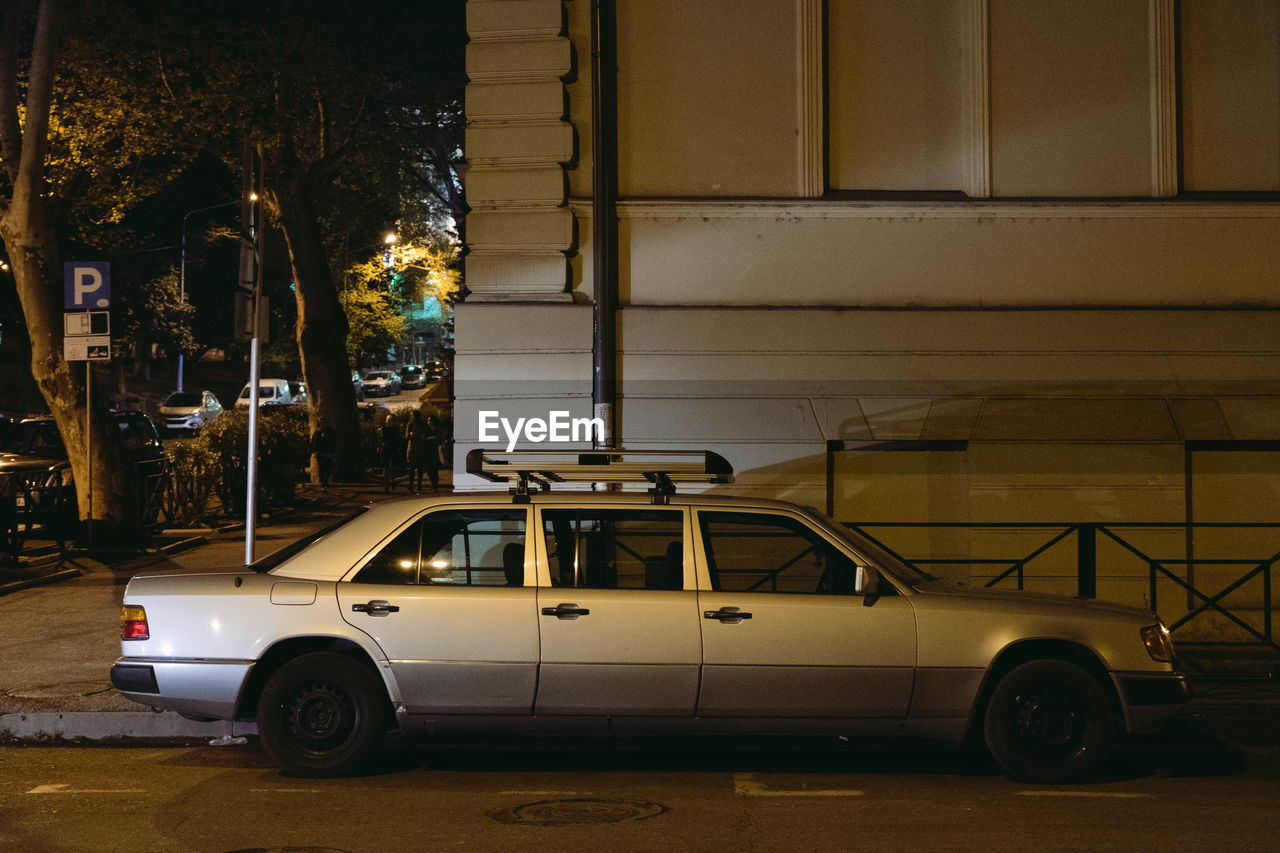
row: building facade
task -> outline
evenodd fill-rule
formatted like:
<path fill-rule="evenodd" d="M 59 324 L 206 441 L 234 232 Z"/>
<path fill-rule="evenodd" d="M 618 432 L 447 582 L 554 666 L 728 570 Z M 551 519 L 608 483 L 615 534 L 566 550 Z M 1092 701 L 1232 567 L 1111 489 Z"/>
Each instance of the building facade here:
<path fill-rule="evenodd" d="M 616 8 L 618 442 L 630 448 L 713 448 L 735 464 L 738 491 L 828 505 L 841 521 L 980 523 L 1095 521 L 1107 523 L 1276 522 L 1280 511 L 1280 0 L 598 0 Z M 476 442 L 479 410 L 543 417 L 552 409 L 590 417 L 593 367 L 592 0 L 468 0 L 467 300 L 456 309 L 457 463 Z M 919 529 L 901 534 L 906 551 L 968 554 L 1036 539 L 1025 530 Z M 1215 532 L 1149 529 L 1152 550 L 1213 551 Z M 1244 537 L 1264 551 L 1269 530 L 1250 529 Z"/>

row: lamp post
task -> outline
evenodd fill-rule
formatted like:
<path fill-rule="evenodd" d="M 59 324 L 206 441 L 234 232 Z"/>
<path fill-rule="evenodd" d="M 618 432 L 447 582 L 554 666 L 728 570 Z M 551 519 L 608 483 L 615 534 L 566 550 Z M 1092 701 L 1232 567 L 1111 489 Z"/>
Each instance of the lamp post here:
<path fill-rule="evenodd" d="M 187 221 L 192 215 L 240 203 L 238 199 L 228 202 L 222 203 L 196 209 L 188 212 L 183 216 L 181 234 L 180 285 L 180 306 L 185 306 L 185 274 L 187 235 Z M 178 360 L 177 391 L 181 393 L 184 389 L 184 353 L 179 349 Z"/>

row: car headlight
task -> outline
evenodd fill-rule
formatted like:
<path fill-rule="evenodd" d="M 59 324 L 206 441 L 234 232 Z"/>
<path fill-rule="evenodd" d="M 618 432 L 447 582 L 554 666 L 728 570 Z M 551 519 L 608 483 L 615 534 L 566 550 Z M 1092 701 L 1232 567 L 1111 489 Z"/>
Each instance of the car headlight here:
<path fill-rule="evenodd" d="M 1155 661 L 1172 663 L 1174 659 L 1174 650 L 1172 640 L 1166 627 L 1162 623 L 1141 628 L 1140 633 L 1149 656 Z"/>

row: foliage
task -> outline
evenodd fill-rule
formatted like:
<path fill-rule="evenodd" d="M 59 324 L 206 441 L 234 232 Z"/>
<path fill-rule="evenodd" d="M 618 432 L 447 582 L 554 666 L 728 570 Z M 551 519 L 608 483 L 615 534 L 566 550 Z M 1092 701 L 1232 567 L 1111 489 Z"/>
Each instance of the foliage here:
<path fill-rule="evenodd" d="M 162 275 L 149 281 L 137 293 L 129 294 L 123 305 L 123 322 L 116 342 L 132 344 L 142 347 L 158 344 L 169 354 L 181 353 L 189 355 L 195 352 L 195 341 L 190 327 L 196 312 L 195 306 L 182 300 L 179 274 L 176 269 L 171 268 Z"/>
<path fill-rule="evenodd" d="M 216 465 L 216 457 L 204 446 L 195 442 L 171 442 L 166 448 L 170 473 L 161 494 L 161 505 L 166 519 L 174 526 L 186 526 L 198 522 L 207 515 L 209 500 L 215 493 L 220 470 Z"/>
<path fill-rule="evenodd" d="M 258 462 L 257 479 L 262 496 L 277 503 L 291 500 L 298 485 L 303 482 L 310 457 L 306 406 L 261 406 L 258 424 Z M 213 489 L 224 507 L 233 511 L 243 510 L 247 483 L 248 409 L 236 408 L 227 411 L 206 427 L 195 440 L 196 452 L 204 455 L 205 471 L 212 471 Z"/>
<path fill-rule="evenodd" d="M 405 315 L 408 306 L 421 303 L 424 298 L 434 298 L 443 305 L 453 300 L 460 288 L 460 277 L 454 266 L 457 259 L 457 245 L 446 239 L 438 239 L 430 243 L 411 241 L 395 244 L 376 256 L 354 264 L 347 269 L 339 297 L 350 324 L 347 340 L 348 359 L 355 364 L 380 363 L 387 350 L 407 335 L 408 325 Z"/>
<path fill-rule="evenodd" d="M 402 307 L 385 288 L 381 289 L 372 284 L 349 283 L 339 291 L 339 301 L 350 325 L 345 346 L 349 363 L 366 365 L 385 361 L 385 353 L 405 335 L 408 325 L 401 312 Z"/>

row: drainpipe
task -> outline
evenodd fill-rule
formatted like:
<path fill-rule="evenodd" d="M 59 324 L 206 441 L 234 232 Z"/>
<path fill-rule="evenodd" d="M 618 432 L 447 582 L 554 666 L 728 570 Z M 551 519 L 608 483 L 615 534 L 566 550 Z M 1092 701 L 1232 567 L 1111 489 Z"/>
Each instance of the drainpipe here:
<path fill-rule="evenodd" d="M 593 322 L 593 416 L 604 422 L 604 435 L 595 437 L 594 448 L 616 447 L 615 416 L 617 368 L 616 323 L 618 292 L 617 177 L 616 42 L 616 0 L 593 0 L 591 21 L 592 87 L 592 177 L 593 192 L 592 221 L 594 301 Z"/>

